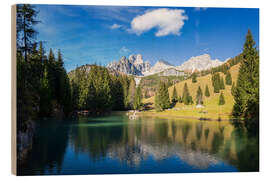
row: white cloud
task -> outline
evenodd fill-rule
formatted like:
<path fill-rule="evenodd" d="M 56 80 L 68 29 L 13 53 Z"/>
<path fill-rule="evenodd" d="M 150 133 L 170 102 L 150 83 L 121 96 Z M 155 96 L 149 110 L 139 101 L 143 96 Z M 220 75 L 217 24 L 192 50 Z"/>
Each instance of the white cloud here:
<path fill-rule="evenodd" d="M 195 7 L 195 11 L 200 11 L 208 9 L 205 7 Z"/>
<path fill-rule="evenodd" d="M 117 24 L 113 24 L 113 25 L 109 27 L 112 29 L 117 29 L 123 27 L 121 25 Z"/>
<path fill-rule="evenodd" d="M 124 46 L 119 50 L 119 53 L 127 53 L 131 52 L 129 49 Z"/>
<path fill-rule="evenodd" d="M 157 28 L 157 32 L 154 34 L 159 37 L 161 36 L 165 36 L 171 34 L 176 35 L 180 35 L 180 31 L 184 24 L 184 21 L 189 19 L 188 18 L 185 14 L 185 11 L 181 9 L 174 9 L 160 8 L 162 9 L 151 10 L 153 11 L 148 11 L 144 14 L 138 16 L 133 19 L 131 23 L 131 27 L 128 31 L 132 33 L 137 33 L 135 34 L 140 35 L 143 33 L 152 29 L 153 28 Z"/>

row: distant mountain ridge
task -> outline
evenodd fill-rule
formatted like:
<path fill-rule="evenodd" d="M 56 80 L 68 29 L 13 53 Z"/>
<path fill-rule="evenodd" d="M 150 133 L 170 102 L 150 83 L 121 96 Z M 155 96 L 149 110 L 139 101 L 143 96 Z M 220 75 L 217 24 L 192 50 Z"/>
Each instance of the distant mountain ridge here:
<path fill-rule="evenodd" d="M 142 76 L 144 72 L 149 71 L 151 66 L 149 62 L 148 61 L 144 62 L 142 58 L 142 55 L 138 54 L 139 55 L 130 55 L 128 59 L 124 56 L 118 61 L 114 61 L 108 64 L 107 67 L 108 69 L 112 69 L 117 71 L 122 72 L 126 74 Z"/>
<path fill-rule="evenodd" d="M 192 57 L 181 65 L 182 66 L 178 66 L 179 71 L 180 70 L 183 70 L 188 71 L 186 70 L 193 72 L 197 70 L 197 71 L 206 70 L 211 68 L 216 67 L 222 64 L 223 64 L 223 62 L 217 59 L 213 60 L 211 60 L 211 58 L 209 54 L 203 54 L 203 55 Z"/>
<path fill-rule="evenodd" d="M 118 61 L 114 61 L 108 64 L 107 67 L 109 69 L 121 72 L 126 74 L 140 76 L 145 76 L 152 75 L 157 73 L 162 74 L 164 74 L 164 76 L 179 76 L 184 74 L 179 72 L 187 71 L 190 72 L 205 70 L 206 70 L 220 65 L 224 63 L 218 59 L 212 60 L 209 54 L 205 54 L 198 56 L 192 57 L 181 65 L 179 66 L 175 66 L 171 64 L 164 60 L 160 60 L 156 62 L 154 66 L 152 68 L 148 61 L 144 61 L 142 55 L 140 54 L 136 54 L 138 55 L 130 55 L 128 59 L 124 56 Z"/>

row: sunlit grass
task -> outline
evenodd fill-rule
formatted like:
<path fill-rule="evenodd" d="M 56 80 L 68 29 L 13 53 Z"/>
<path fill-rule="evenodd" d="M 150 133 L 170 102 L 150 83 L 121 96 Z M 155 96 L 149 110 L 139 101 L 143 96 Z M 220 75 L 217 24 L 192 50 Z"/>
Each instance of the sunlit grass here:
<path fill-rule="evenodd" d="M 149 114 L 159 116 L 178 116 L 198 118 L 201 118 L 219 119 L 219 118 L 224 119 L 229 119 L 231 114 L 234 103 L 233 97 L 231 93 L 231 86 L 225 85 L 225 90 L 222 90 L 225 98 L 225 104 L 221 106 L 218 105 L 220 93 L 214 93 L 211 78 L 211 73 L 209 75 L 197 78 L 197 83 L 192 83 L 191 79 L 186 80 L 176 84 L 175 85 L 178 95 L 182 96 L 184 84 L 187 83 L 190 94 L 192 97 L 194 102 L 196 102 L 196 93 L 199 85 L 201 87 L 204 95 L 206 85 L 208 85 L 210 93 L 210 97 L 203 96 L 203 99 L 205 108 L 196 108 L 196 105 L 185 105 L 182 103 L 177 103 L 175 107 L 170 110 L 166 110 L 162 112 L 157 112 L 154 110 L 144 112 L 144 114 Z M 230 70 L 232 77 L 232 81 L 236 83 L 239 68 L 240 64 L 233 66 Z M 147 99 L 143 99 L 143 103 L 152 103 L 151 107 L 155 108 L 154 107 L 154 101 L 155 97 L 153 96 Z M 170 97 L 172 96 L 173 86 L 169 87 L 169 93 Z M 223 77 L 225 83 L 225 75 L 222 73 L 219 74 Z M 206 113 L 202 113 L 203 110 Z"/>

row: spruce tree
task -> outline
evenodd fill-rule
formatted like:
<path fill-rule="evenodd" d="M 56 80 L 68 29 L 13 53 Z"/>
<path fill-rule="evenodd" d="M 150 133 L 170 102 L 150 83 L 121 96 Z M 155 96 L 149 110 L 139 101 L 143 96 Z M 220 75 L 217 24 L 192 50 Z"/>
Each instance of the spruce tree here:
<path fill-rule="evenodd" d="M 136 87 L 135 80 L 132 78 L 129 85 L 128 98 L 129 107 L 132 108 L 133 106 L 135 95 L 136 91 Z"/>
<path fill-rule="evenodd" d="M 214 91 L 214 93 L 219 93 L 220 89 L 220 85 L 221 85 L 220 81 L 220 77 L 219 73 L 216 73 L 212 75 L 212 84 Z"/>
<path fill-rule="evenodd" d="M 190 99 L 190 96 L 187 84 L 186 82 L 184 85 L 183 91 L 182 100 L 185 105 L 189 105 L 191 102 L 192 96 Z"/>
<path fill-rule="evenodd" d="M 158 111 L 164 111 L 162 110 L 166 109 L 170 107 L 170 102 L 168 90 L 166 83 L 162 82 L 160 82 L 158 86 L 158 87 L 155 97 L 155 109 Z"/>
<path fill-rule="evenodd" d="M 196 104 L 198 105 L 199 103 L 199 105 L 203 104 L 203 94 L 201 89 L 200 86 L 198 86 L 196 98 Z"/>
<path fill-rule="evenodd" d="M 27 63 L 28 59 L 28 55 L 31 51 L 33 46 L 35 43 L 35 39 L 37 32 L 34 28 L 33 26 L 40 22 L 36 19 L 38 12 L 33 5 L 27 4 L 17 4 L 16 7 L 17 7 L 16 22 L 16 29 L 17 31 L 16 36 L 17 50 L 23 53 L 24 55 L 24 59 Z"/>
<path fill-rule="evenodd" d="M 160 97 L 158 90 L 159 91 L 158 89 L 155 94 L 155 110 L 158 112 L 162 111 L 164 109 L 161 108 Z"/>
<path fill-rule="evenodd" d="M 233 81 L 231 88 L 231 93 L 234 97 L 235 89 L 235 83 Z"/>
<path fill-rule="evenodd" d="M 133 106 L 134 109 L 136 110 L 140 109 L 140 108 L 142 105 L 141 99 L 142 99 L 141 87 L 139 85 L 136 89 L 135 98 Z"/>
<path fill-rule="evenodd" d="M 225 101 L 224 96 L 222 91 L 219 97 L 219 104 L 217 105 L 224 105 L 225 103 Z"/>
<path fill-rule="evenodd" d="M 171 99 L 172 103 L 176 103 L 178 101 L 177 96 L 178 98 L 177 92 L 175 87 L 175 85 L 173 89 L 172 100 Z"/>
<path fill-rule="evenodd" d="M 245 40 L 242 56 L 243 60 L 241 62 L 239 73 L 234 93 L 235 104 L 233 110 L 233 116 L 238 117 L 243 117 L 249 122 L 255 123 L 257 126 L 259 118 L 259 55 L 256 47 L 255 46 L 255 40 L 254 42 L 250 29 L 246 36 L 246 42 Z M 254 121 L 250 121 L 251 118 Z"/>
<path fill-rule="evenodd" d="M 206 85 L 205 92 L 205 96 L 208 97 L 210 96 L 210 94 L 209 90 L 208 85 Z"/>
<path fill-rule="evenodd" d="M 188 100 L 189 104 L 193 104 L 194 103 L 193 100 L 192 96 L 188 96 Z"/>
<path fill-rule="evenodd" d="M 192 83 L 196 83 L 197 81 L 197 75 L 198 74 L 194 73 L 192 75 Z"/>
<path fill-rule="evenodd" d="M 221 90 L 224 90 L 225 88 L 224 80 L 222 76 L 221 75 L 220 79 L 219 83 L 220 81 L 220 86 L 219 86 Z"/>
<path fill-rule="evenodd" d="M 167 84 L 163 82 L 162 82 L 160 86 L 160 94 L 159 92 L 160 97 L 158 98 L 160 98 L 161 106 L 163 110 L 169 108 L 170 106 L 170 100 L 168 91 Z"/>
<path fill-rule="evenodd" d="M 52 106 L 51 88 L 49 82 L 47 67 L 45 67 L 44 72 L 43 78 L 41 80 L 41 90 L 40 103 L 39 107 L 40 107 L 39 115 L 42 117 L 47 117 L 51 116 Z"/>
<path fill-rule="evenodd" d="M 226 85 L 232 85 L 232 79 L 230 71 L 227 71 L 225 79 L 226 83 Z"/>

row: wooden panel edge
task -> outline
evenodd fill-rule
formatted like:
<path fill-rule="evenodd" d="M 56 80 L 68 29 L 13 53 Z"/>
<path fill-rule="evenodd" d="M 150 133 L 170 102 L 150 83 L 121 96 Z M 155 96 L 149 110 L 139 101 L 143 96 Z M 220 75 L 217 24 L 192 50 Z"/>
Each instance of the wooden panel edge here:
<path fill-rule="evenodd" d="M 11 95 L 11 170 L 12 174 L 17 175 L 17 140 L 16 142 L 17 132 L 16 123 L 17 121 L 16 119 L 17 115 L 16 102 L 17 100 L 16 85 L 17 78 L 16 73 L 16 5 L 12 5 L 11 8 L 11 92 L 12 90 Z"/>

